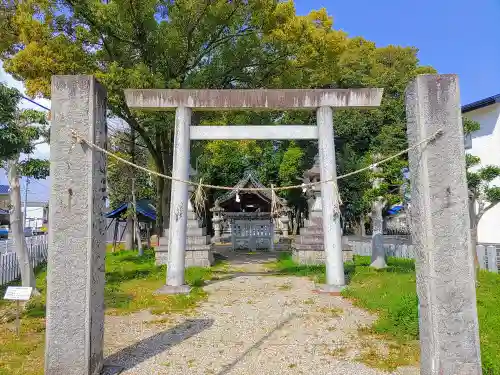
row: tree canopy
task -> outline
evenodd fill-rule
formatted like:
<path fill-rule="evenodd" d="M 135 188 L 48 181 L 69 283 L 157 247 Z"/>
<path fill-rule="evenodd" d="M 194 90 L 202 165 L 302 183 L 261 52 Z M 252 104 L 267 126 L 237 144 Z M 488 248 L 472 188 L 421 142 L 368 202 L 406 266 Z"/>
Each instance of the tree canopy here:
<path fill-rule="evenodd" d="M 17 162 L 20 175 L 40 179 L 46 178 L 49 173 L 48 161 L 34 158 L 18 161 L 20 154 L 31 154 L 39 141 L 43 142 L 43 139 L 48 137 L 48 131 L 45 113 L 29 109 L 19 111 L 18 106 L 21 96 L 18 90 L 8 87 L 4 84 L 0 82 L 0 165 L 4 166 L 7 161 L 13 159 Z"/>
<path fill-rule="evenodd" d="M 432 68 L 419 66 L 416 48 L 395 46 L 379 47 L 361 37 L 352 37 L 334 28 L 333 19 L 325 9 L 315 10 L 304 16 L 297 15 L 292 1 L 282 2 L 275 0 L 196 1 L 190 0 L 103 1 L 83 0 L 14 0 L 9 2 L 0 23 L 5 36 L 0 39 L 0 55 L 7 71 L 25 82 L 29 95 L 50 96 L 50 77 L 55 74 L 93 74 L 107 87 L 111 114 L 124 119 L 140 136 L 160 173 L 170 174 L 172 165 L 173 113 L 132 112 L 124 102 L 123 88 L 323 88 L 380 87 L 385 89 L 381 108 L 364 112 L 356 110 L 336 111 L 334 118 L 339 174 L 370 162 L 373 154 L 387 155 L 405 148 L 404 88 L 417 73 L 434 72 Z M 312 142 L 216 142 L 199 142 L 193 149 L 192 165 L 197 164 L 206 182 L 233 185 L 247 167 L 257 170 L 264 183 L 289 184 L 311 165 L 317 146 Z M 284 113 L 264 112 L 196 113 L 194 123 L 230 124 L 307 124 L 315 122 L 315 113 L 288 111 Z M 367 210 L 363 198 L 371 195 L 369 173 L 341 181 L 340 188 L 344 203 L 344 215 L 354 219 Z M 157 180 L 158 212 L 168 213 L 169 182 Z M 396 171 L 406 162 L 403 157 L 383 170 L 389 186 L 397 182 Z M 300 205 L 300 192 L 289 192 L 293 204 Z"/>

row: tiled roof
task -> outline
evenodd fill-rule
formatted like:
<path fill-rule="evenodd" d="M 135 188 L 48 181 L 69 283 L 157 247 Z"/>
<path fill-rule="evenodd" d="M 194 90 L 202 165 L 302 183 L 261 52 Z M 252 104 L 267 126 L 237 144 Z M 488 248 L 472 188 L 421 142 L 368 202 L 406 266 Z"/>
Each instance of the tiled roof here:
<path fill-rule="evenodd" d="M 500 94 L 485 98 L 472 103 L 462 106 L 462 113 L 466 113 L 475 110 L 500 102 Z"/>

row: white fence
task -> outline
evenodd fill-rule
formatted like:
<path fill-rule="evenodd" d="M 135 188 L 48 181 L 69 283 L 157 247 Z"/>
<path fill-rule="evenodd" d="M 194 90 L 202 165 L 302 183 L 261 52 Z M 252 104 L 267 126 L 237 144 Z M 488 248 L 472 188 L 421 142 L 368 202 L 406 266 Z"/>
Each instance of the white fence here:
<path fill-rule="evenodd" d="M 488 270 L 492 272 L 498 272 L 500 268 L 500 244 L 491 244 L 479 243 L 476 248 L 481 269 Z M 394 243 L 384 243 L 384 246 L 387 256 L 413 259 L 415 256 L 414 245 L 406 243 L 402 241 L 391 241 Z M 353 239 L 349 238 L 348 242 L 351 247 L 354 254 L 364 256 L 371 256 L 371 242 L 370 238 L 358 239 Z"/>
<path fill-rule="evenodd" d="M 0 285 L 6 284 L 20 278 L 20 272 L 17 257 L 14 251 L 12 240 L 7 240 L 5 241 L 0 241 Z M 26 238 L 26 241 L 32 265 L 34 267 L 46 262 L 48 249 L 48 235 L 40 235 Z"/>

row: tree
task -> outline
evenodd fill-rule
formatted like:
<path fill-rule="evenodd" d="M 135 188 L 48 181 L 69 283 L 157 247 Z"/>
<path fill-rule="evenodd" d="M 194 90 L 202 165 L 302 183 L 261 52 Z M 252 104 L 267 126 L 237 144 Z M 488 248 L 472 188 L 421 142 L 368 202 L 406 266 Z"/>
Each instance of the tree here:
<path fill-rule="evenodd" d="M 154 196 L 154 182 L 149 174 L 143 171 L 127 165 L 111 157 L 108 157 L 107 179 L 108 193 L 111 208 L 114 209 L 123 203 L 130 202 L 132 198 L 131 187 L 131 179 L 135 178 L 136 199 L 152 199 Z M 130 145 L 133 141 L 137 142 L 137 140 L 133 140 L 131 132 L 125 130 L 117 131 L 110 137 L 109 147 L 110 151 L 126 160 L 132 161 L 132 157 L 130 154 Z M 133 162 L 138 165 L 148 168 L 151 168 L 150 158 L 148 152 L 142 144 L 138 143 L 135 147 Z"/>
<path fill-rule="evenodd" d="M 34 274 L 25 240 L 21 206 L 20 177 L 22 175 L 39 179 L 46 178 L 49 173 L 48 162 L 43 160 L 31 159 L 20 161 L 20 154 L 30 154 L 40 139 L 47 136 L 45 114 L 34 110 L 17 111 L 17 106 L 20 99 L 20 94 L 17 90 L 6 87 L 4 84 L 0 84 L 0 164 L 7 171 L 10 194 L 11 207 L 10 214 L 10 228 L 21 273 L 22 285 L 35 288 L 36 284 Z"/>
<path fill-rule="evenodd" d="M 494 180 L 500 178 L 500 166 L 488 165 L 482 167 L 480 158 L 470 154 L 466 154 L 466 159 L 467 177 L 469 196 L 469 206 L 470 226 L 472 249 L 474 256 L 476 268 L 480 267 L 476 250 L 478 238 L 478 226 L 481 219 L 485 213 L 497 205 L 500 201 L 500 187 L 493 184 Z M 465 117 L 462 117 L 463 121 L 464 133 L 468 134 L 480 130 L 480 124 Z"/>
<path fill-rule="evenodd" d="M 89 0 L 34 0 L 29 2 L 14 0 L 5 4 L 5 11 L 0 19 L 5 35 L 0 44 L 0 53 L 6 70 L 17 78 L 25 80 L 28 94 L 50 96 L 50 79 L 53 74 L 94 74 L 108 89 L 108 103 L 114 115 L 123 119 L 141 136 L 154 161 L 157 171 L 166 174 L 172 171 L 172 114 L 133 113 L 125 103 L 123 88 L 187 88 L 194 87 L 211 88 L 256 87 L 269 86 L 276 75 L 285 70 L 290 55 L 287 46 L 275 40 L 273 31 L 295 16 L 293 4 L 273 0 L 229 1 L 221 0 L 204 2 L 151 0 L 143 2 L 119 0 L 100 2 Z M 163 212 L 169 212 L 169 181 L 158 179 L 158 216 L 161 220 Z"/>
<path fill-rule="evenodd" d="M 361 86 L 382 87 L 384 91 L 381 107 L 368 111 L 336 111 L 334 121 L 336 135 L 338 140 L 337 153 L 341 174 L 373 164 L 375 155 L 383 159 L 407 148 L 406 129 L 406 118 L 404 100 L 404 91 L 409 81 L 418 74 L 436 72 L 431 67 L 419 67 L 416 49 L 393 46 L 377 48 L 371 43 L 358 38 L 352 41 L 352 49 L 342 60 L 343 77 L 342 85 L 357 87 Z M 383 209 L 401 200 L 398 187 L 402 182 L 401 169 L 407 165 L 407 154 L 384 164 L 382 170 L 375 173 L 363 173 L 340 181 L 339 185 L 344 201 L 348 203 L 343 206 L 343 216 L 348 227 L 353 228 L 364 225 L 364 219 L 375 201 L 385 202 Z M 383 181 L 375 190 L 372 185 L 372 181 L 378 177 Z"/>
<path fill-rule="evenodd" d="M 8 2 L 0 23 L 5 35 L 0 42 L 0 54 L 6 70 L 25 82 L 30 95 L 50 95 L 50 77 L 54 74 L 94 74 L 107 87 L 110 107 L 114 115 L 123 119 L 139 134 L 151 155 L 158 173 L 170 174 L 172 165 L 173 113 L 132 112 L 124 102 L 123 88 L 337 88 L 374 86 L 386 89 L 381 108 L 370 112 L 350 111 L 336 111 L 334 120 L 340 156 L 351 151 L 350 159 L 362 160 L 371 149 L 372 141 L 385 126 L 405 126 L 403 92 L 409 80 L 419 73 L 433 69 L 418 67 L 417 49 L 392 46 L 381 48 L 362 38 L 350 38 L 342 31 L 333 29 L 333 20 L 324 9 L 312 11 L 307 16 L 297 16 L 293 3 L 270 0 L 231 1 L 149 0 L 143 2 L 119 0 L 100 2 L 89 0 L 15 0 Z M 296 123 L 314 123 L 315 114 L 290 111 L 284 114 L 268 113 L 264 116 L 251 112 L 233 114 L 232 118 L 263 120 L 234 122 L 251 124 Z M 278 151 L 270 164 L 260 167 L 264 178 L 277 178 L 280 159 L 289 146 L 287 142 L 270 143 L 256 142 L 265 152 Z M 157 179 L 158 218 L 169 212 L 169 181 Z M 343 207 L 347 217 L 357 220 L 361 211 L 359 203 Z M 305 163 L 310 168 L 314 155 L 310 156 L 311 142 L 296 142 L 306 153 Z M 196 113 L 192 120 L 197 124 L 202 118 L 221 119 L 221 114 Z M 369 183 L 353 184 L 353 195 L 362 196 Z M 340 191 L 348 192 L 344 185 L 349 182 L 342 180 Z"/>
<path fill-rule="evenodd" d="M 110 205 L 112 209 L 117 208 L 124 203 L 132 204 L 131 210 L 127 210 L 126 219 L 125 250 L 132 250 L 134 247 L 134 237 L 137 237 L 137 243 L 140 255 L 142 255 L 142 246 L 140 236 L 139 224 L 137 219 L 136 202 L 139 199 L 152 199 L 154 195 L 154 185 L 153 180 L 148 173 L 128 165 L 112 157 L 108 157 L 107 182 Z M 118 130 L 110 137 L 110 149 L 116 155 L 137 165 L 150 168 L 149 155 L 143 144 L 137 144 L 137 138 L 134 131 Z"/>

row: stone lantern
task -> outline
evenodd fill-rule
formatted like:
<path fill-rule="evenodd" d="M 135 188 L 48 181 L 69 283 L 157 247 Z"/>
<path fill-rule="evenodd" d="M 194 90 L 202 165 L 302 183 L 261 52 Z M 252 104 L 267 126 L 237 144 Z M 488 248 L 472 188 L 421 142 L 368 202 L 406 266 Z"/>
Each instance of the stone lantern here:
<path fill-rule="evenodd" d="M 290 222 L 289 215 L 290 209 L 286 206 L 284 206 L 280 213 L 280 219 L 282 226 L 282 234 L 284 238 L 288 238 L 289 234 L 289 220 Z"/>
<path fill-rule="evenodd" d="M 313 186 L 306 192 L 307 196 L 309 212 L 309 217 L 322 217 L 321 187 L 322 185 L 318 184 Z M 314 159 L 314 163 L 312 167 L 308 170 L 303 173 L 303 182 L 305 183 L 320 182 L 320 171 L 319 154 L 317 154 Z"/>
<path fill-rule="evenodd" d="M 213 213 L 212 220 L 214 232 L 214 237 L 213 235 L 212 241 L 213 243 L 217 243 L 221 241 L 223 216 L 224 209 L 220 206 L 218 201 L 216 201 L 214 206 L 209 210 Z"/>
<path fill-rule="evenodd" d="M 323 264 L 325 261 L 325 254 L 323 228 L 322 206 L 321 193 L 321 187 L 319 184 L 307 189 L 306 193 L 308 198 L 309 214 L 309 218 L 305 222 L 305 226 L 300 229 L 300 234 L 295 237 L 295 244 L 293 250 L 293 257 L 295 261 L 301 264 Z M 320 182 L 319 154 L 314 159 L 314 165 L 308 170 L 304 172 L 302 180 L 305 183 Z"/>

